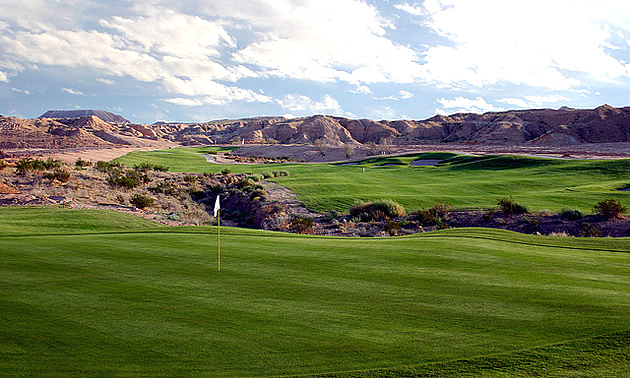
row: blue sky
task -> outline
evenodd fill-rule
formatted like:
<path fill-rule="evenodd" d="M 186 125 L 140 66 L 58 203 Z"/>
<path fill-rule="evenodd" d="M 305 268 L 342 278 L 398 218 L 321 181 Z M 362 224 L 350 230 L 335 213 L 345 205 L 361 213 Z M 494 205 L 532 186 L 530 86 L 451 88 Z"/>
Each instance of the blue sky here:
<path fill-rule="evenodd" d="M 33 0 L 0 0 L 0 114 L 34 118 L 49 109 L 101 109 L 118 113 L 135 122 L 151 123 L 160 120 L 191 122 L 265 115 L 305 116 L 315 114 L 328 114 L 356 118 L 387 119 L 424 119 L 436 114 L 495 111 L 526 108 L 595 107 L 605 103 L 615 106 L 630 106 L 630 7 L 625 0 L 590 1 L 580 0 L 433 0 L 415 1 L 393 0 Z"/>

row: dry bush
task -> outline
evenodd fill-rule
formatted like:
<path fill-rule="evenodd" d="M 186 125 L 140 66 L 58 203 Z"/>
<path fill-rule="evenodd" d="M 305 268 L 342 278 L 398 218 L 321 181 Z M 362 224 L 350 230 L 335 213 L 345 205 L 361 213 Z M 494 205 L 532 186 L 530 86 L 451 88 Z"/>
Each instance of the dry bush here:
<path fill-rule="evenodd" d="M 621 214 L 625 213 L 627 209 L 618 201 L 614 199 L 607 199 L 597 203 L 594 208 L 595 212 L 603 216 L 607 219 L 611 219 L 620 218 Z"/>
<path fill-rule="evenodd" d="M 375 221 L 403 216 L 405 215 L 405 211 L 403 207 L 395 201 L 386 199 L 382 199 L 371 202 L 360 203 L 354 206 L 350 210 L 350 214 L 352 218 L 357 218 L 363 221 Z"/>
<path fill-rule="evenodd" d="M 145 194 L 141 193 L 136 193 L 131 197 L 130 202 L 132 204 L 136 207 L 140 209 L 143 209 L 149 207 L 153 207 L 155 204 L 155 199 Z"/>

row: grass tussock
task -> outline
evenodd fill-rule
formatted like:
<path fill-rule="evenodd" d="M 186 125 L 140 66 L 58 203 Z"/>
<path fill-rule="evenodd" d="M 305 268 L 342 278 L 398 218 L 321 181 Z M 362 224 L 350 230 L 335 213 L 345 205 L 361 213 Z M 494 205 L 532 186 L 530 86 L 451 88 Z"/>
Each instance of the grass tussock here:
<path fill-rule="evenodd" d="M 374 221 L 399 217 L 403 217 L 406 213 L 403 206 L 392 200 L 388 199 L 382 199 L 374 201 L 361 203 L 357 204 L 350 209 L 350 217 L 357 218 L 363 221 Z"/>

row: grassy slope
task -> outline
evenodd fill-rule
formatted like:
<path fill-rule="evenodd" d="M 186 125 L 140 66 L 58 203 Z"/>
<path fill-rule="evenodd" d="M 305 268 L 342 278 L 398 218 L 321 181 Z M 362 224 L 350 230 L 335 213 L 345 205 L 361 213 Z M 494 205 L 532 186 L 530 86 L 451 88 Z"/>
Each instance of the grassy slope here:
<path fill-rule="evenodd" d="M 536 237 L 492 230 L 461 229 L 402 238 L 364 239 L 307 237 L 230 228 L 222 229 L 222 273 L 216 273 L 216 228 L 155 228 L 109 233 L 105 224 L 118 229 L 117 213 L 99 213 L 100 223 L 88 234 L 54 234 L 47 224 L 40 229 L 47 235 L 31 235 L 39 227 L 33 219 L 45 219 L 48 224 L 69 224 L 66 210 L 35 209 L 3 209 L 3 219 L 32 217 L 23 235 L 7 221 L 1 221 L 0 237 L 0 374 L 173 375 L 260 376 L 366 370 L 349 376 L 398 376 L 406 374 L 537 375 L 544 367 L 548 374 L 628 375 L 630 371 L 628 333 L 614 333 L 630 330 L 630 253 L 630 239 L 593 239 L 582 245 L 571 238 Z M 72 212 L 76 224 L 95 222 L 92 212 Z"/>
<path fill-rule="evenodd" d="M 324 212 L 331 210 L 346 212 L 357 200 L 394 199 L 410 211 L 431 206 L 439 201 L 446 202 L 457 208 L 494 208 L 498 199 L 512 195 L 516 201 L 535 211 L 542 210 L 558 211 L 565 207 L 577 208 L 589 213 L 596 203 L 607 198 L 614 198 L 623 202 L 627 200 L 630 193 L 616 190 L 630 184 L 630 160 L 592 161 L 563 160 L 507 156 L 467 157 L 444 153 L 413 154 L 401 157 L 373 158 L 354 166 L 338 166 L 330 164 L 285 164 L 256 166 L 250 165 L 223 165 L 209 164 L 192 149 L 177 149 L 168 154 L 157 152 L 135 152 L 120 159 L 124 163 L 131 165 L 144 161 L 165 165 L 176 171 L 216 173 L 228 167 L 233 172 L 261 172 L 277 170 L 288 170 L 292 176 L 275 178 L 276 182 L 295 191 L 303 203 L 315 211 Z M 415 167 L 407 165 L 415 159 L 448 158 L 440 167 Z M 380 166 L 384 164 L 397 164 L 394 166 Z"/>
<path fill-rule="evenodd" d="M 66 209 L 62 211 L 57 207 L 0 207 L 0 235 L 12 235 L 62 233 L 77 233 L 156 228 L 166 226 L 121 212 L 116 212 L 101 210 L 80 210 Z"/>

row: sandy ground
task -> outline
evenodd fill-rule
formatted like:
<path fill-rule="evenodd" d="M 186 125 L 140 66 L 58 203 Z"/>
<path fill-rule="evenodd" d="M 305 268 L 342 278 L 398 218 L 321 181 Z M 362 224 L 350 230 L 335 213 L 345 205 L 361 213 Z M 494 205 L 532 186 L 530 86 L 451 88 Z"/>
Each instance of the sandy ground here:
<path fill-rule="evenodd" d="M 51 158 L 63 161 L 70 164 L 74 164 L 78 158 L 95 162 L 100 160 L 105 161 L 109 161 L 125 155 L 134 151 L 146 151 L 159 149 L 163 149 L 171 147 L 180 147 L 175 143 L 155 141 L 144 146 L 115 147 L 101 148 L 84 148 L 56 149 L 4 150 L 5 153 L 18 156 L 27 156 Z"/>
<path fill-rule="evenodd" d="M 447 144 L 403 146 L 390 146 L 386 154 L 397 154 L 417 152 L 430 152 L 439 151 L 478 155 L 495 154 L 514 154 L 545 157 L 577 159 L 611 159 L 630 158 L 630 143 L 601 143 L 597 144 L 584 144 L 568 146 L 542 147 L 529 145 L 513 146 L 499 146 L 465 145 Z M 255 156 L 262 156 L 274 158 L 285 157 L 300 162 L 338 162 L 358 160 L 373 156 L 369 151 L 361 146 L 356 146 L 349 155 L 342 147 L 329 147 L 324 150 L 305 145 L 246 145 L 232 154 L 246 157 Z M 133 151 L 164 149 L 171 147 L 178 147 L 179 145 L 167 142 L 155 142 L 150 145 L 129 147 L 91 148 L 83 148 L 59 150 L 24 150 L 16 151 L 6 150 L 5 152 L 22 156 L 49 157 L 73 164 L 78 158 L 94 161 L 109 161 L 127 154 Z M 231 159 L 226 159 L 220 154 L 215 155 L 204 155 L 208 162 L 215 163 L 236 163 Z"/>

